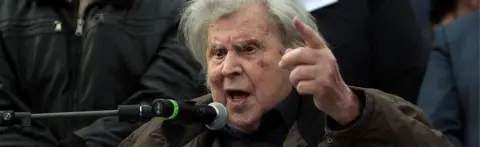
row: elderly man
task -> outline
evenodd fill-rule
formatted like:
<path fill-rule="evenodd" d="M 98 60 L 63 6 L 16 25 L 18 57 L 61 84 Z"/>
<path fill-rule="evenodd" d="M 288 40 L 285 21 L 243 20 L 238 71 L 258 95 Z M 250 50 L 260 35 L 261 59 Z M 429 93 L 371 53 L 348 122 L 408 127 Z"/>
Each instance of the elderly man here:
<path fill-rule="evenodd" d="M 432 129 L 432 125 L 418 108 L 398 97 L 375 90 L 347 86 L 341 78 L 335 58 L 330 50 L 317 31 L 310 15 L 300 6 L 290 0 L 194 0 L 185 10 L 182 22 L 183 32 L 190 48 L 207 73 L 207 81 L 212 93 L 194 100 L 199 104 L 205 104 L 213 101 L 225 104 L 229 115 L 229 123 L 224 129 L 213 131 L 200 124 L 182 124 L 175 121 L 156 118 L 140 127 L 122 142 L 121 146 L 155 147 L 162 146 L 182 146 L 195 147 L 218 146 L 288 146 L 324 146 L 345 147 L 349 146 L 366 147 L 388 146 L 409 147 L 438 147 L 451 146 L 442 134 Z"/>

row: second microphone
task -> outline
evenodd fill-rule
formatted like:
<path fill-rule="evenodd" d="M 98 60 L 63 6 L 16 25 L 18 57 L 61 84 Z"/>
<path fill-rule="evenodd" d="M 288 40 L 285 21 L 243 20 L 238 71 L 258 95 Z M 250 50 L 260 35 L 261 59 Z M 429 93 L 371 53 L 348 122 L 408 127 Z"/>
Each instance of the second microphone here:
<path fill-rule="evenodd" d="M 158 99 L 153 102 L 152 106 L 152 111 L 154 116 L 163 117 L 170 119 L 180 120 L 186 123 L 201 123 L 206 124 L 206 127 L 212 130 L 216 130 L 221 129 L 225 126 L 228 120 L 228 113 L 225 107 L 221 104 L 217 102 L 213 102 L 207 105 L 196 105 L 192 102 L 186 102 L 178 101 L 167 99 Z"/>

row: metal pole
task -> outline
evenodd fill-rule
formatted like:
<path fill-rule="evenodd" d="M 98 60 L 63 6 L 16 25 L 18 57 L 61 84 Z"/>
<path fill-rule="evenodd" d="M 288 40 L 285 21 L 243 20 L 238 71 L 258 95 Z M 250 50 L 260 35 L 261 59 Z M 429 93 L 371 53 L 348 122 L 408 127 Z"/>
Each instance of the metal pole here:
<path fill-rule="evenodd" d="M 50 113 L 45 113 L 35 114 L 31 114 L 31 118 L 34 119 L 54 118 L 65 118 L 84 117 L 98 117 L 113 116 L 117 116 L 118 114 L 118 110 L 104 110 L 100 111 L 92 111 L 74 112 L 68 112 Z"/>

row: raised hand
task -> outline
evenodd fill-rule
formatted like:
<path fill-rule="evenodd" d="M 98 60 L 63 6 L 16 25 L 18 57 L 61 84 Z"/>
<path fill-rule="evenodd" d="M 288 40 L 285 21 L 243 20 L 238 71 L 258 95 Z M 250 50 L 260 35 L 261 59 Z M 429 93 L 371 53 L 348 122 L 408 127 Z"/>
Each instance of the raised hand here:
<path fill-rule="evenodd" d="M 318 109 L 324 112 L 341 124 L 347 124 L 356 118 L 360 112 L 360 105 L 357 99 L 341 77 L 336 59 L 322 37 L 315 31 L 295 17 L 293 21 L 295 29 L 300 33 L 306 45 L 306 46 L 293 49 L 287 49 L 279 64 L 280 67 L 290 70 L 290 80 L 299 93 L 304 94 L 313 94 L 315 104 Z"/>

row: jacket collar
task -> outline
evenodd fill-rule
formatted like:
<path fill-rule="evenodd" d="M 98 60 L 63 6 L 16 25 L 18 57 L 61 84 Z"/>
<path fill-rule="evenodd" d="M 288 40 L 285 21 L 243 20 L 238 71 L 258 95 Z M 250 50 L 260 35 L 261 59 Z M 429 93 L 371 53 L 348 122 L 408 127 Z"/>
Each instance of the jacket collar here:
<path fill-rule="evenodd" d="M 325 121 L 326 115 L 322 112 L 317 109 L 313 101 L 313 96 L 311 95 L 303 95 L 299 98 L 301 99 L 298 117 L 297 120 L 299 133 L 302 134 L 303 138 L 308 144 L 312 144 L 315 145 L 321 142 L 325 133 Z"/>
<path fill-rule="evenodd" d="M 292 91 L 287 98 L 280 103 L 275 109 L 279 112 L 283 119 L 285 123 L 288 127 L 291 127 L 295 121 L 297 117 L 299 107 L 300 99 L 300 95 L 295 88 L 292 88 Z"/>
<path fill-rule="evenodd" d="M 304 139 L 299 127 L 298 123 L 294 123 L 291 127 L 287 136 L 284 141 L 282 146 L 284 147 L 299 146 L 308 146 L 309 143 Z M 181 144 L 169 144 L 173 146 L 194 147 L 204 147 L 209 146 L 213 143 L 214 137 L 209 131 L 202 131 L 204 132 L 200 132 L 195 136 L 191 139 L 185 143 Z M 315 143 L 311 143 L 309 144 L 315 145 Z M 317 137 L 321 139 L 321 138 L 317 136 Z"/>

